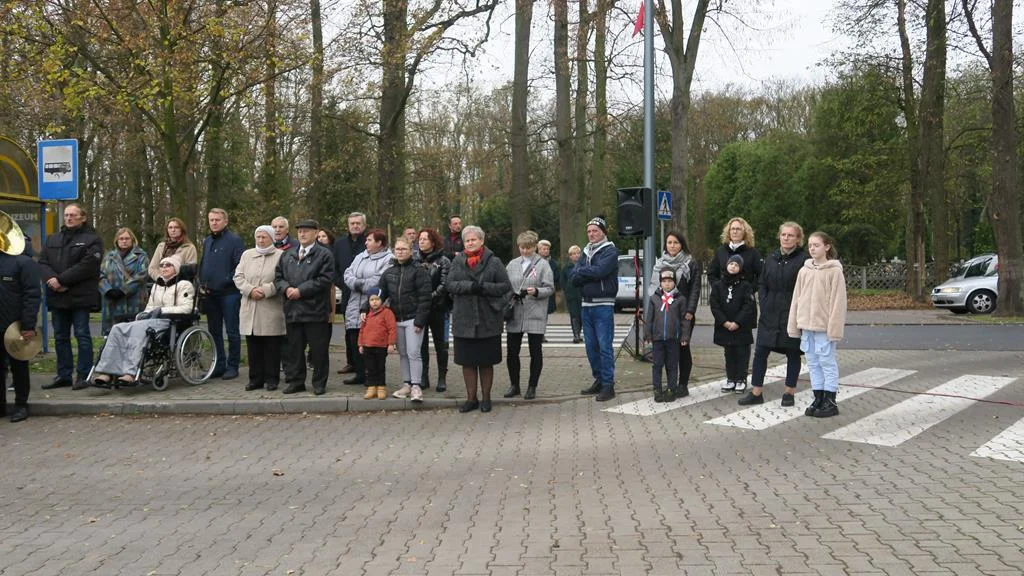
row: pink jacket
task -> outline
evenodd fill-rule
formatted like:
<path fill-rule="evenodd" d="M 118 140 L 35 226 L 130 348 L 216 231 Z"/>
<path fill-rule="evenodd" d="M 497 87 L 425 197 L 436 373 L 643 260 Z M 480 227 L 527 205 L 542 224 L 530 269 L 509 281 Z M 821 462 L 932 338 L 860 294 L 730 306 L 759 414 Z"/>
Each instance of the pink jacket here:
<path fill-rule="evenodd" d="M 826 333 L 830 341 L 838 341 L 843 338 L 847 307 L 846 285 L 842 264 L 837 260 L 829 260 L 820 266 L 815 264 L 813 259 L 808 259 L 799 271 L 790 309 L 788 324 L 788 335 L 795 338 L 800 336 L 800 329 Z"/>

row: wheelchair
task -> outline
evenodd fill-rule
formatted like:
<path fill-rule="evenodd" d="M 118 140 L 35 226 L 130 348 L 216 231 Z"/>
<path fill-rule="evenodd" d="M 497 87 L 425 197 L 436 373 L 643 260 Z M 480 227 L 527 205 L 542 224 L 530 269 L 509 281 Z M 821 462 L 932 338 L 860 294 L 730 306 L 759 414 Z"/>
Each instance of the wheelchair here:
<path fill-rule="evenodd" d="M 136 387 L 149 384 L 156 391 L 166 390 L 170 379 L 178 377 L 193 386 L 202 384 L 209 380 L 216 367 L 217 353 L 213 338 L 207 329 L 199 325 L 201 317 L 200 299 L 204 297 L 195 280 L 195 265 L 186 265 L 179 272 L 179 281 L 191 281 L 196 292 L 191 312 L 184 314 L 167 314 L 160 317 L 171 321 L 169 328 L 158 332 L 152 328 L 147 329 L 142 360 L 130 384 L 113 379 L 103 387 L 116 389 L 124 387 Z M 94 382 L 95 365 L 88 375 L 88 382 Z M 103 353 L 101 345 L 97 358 Z"/>

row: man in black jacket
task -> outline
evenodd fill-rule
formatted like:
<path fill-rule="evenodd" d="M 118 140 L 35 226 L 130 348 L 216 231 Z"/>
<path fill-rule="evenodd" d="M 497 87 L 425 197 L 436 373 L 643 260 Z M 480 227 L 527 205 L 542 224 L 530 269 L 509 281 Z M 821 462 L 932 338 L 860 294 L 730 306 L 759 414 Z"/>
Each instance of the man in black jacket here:
<path fill-rule="evenodd" d="M 49 237 L 39 259 L 39 265 L 42 279 L 46 284 L 46 302 L 52 314 L 57 362 L 57 376 L 41 388 L 48 389 L 71 386 L 76 390 L 89 387 L 88 377 L 93 361 L 93 350 L 89 322 L 89 312 L 100 307 L 99 285 L 100 267 L 103 256 L 103 244 L 95 230 L 87 221 L 87 214 L 79 203 L 71 203 L 66 206 L 63 213 L 64 224 L 59 232 Z M 78 359 L 76 369 L 71 344 L 72 326 L 77 341 Z M 72 383 L 72 371 L 77 372 L 77 379 Z"/>
<path fill-rule="evenodd" d="M 461 234 L 463 227 L 462 219 L 456 215 L 450 218 L 449 223 L 449 227 L 450 233 L 444 239 L 444 254 L 452 261 L 455 255 L 465 250 Z"/>
<path fill-rule="evenodd" d="M 296 226 L 299 245 L 282 255 L 276 270 L 275 287 L 285 298 L 284 303 L 288 348 L 287 353 L 289 360 L 285 365 L 287 386 L 282 393 L 289 394 L 305 391 L 306 368 L 305 351 L 308 343 L 313 367 L 312 384 L 315 395 L 325 394 L 329 365 L 328 351 L 331 331 L 329 321 L 330 305 L 330 289 L 334 275 L 334 260 L 330 251 L 315 241 L 320 225 L 314 220 L 302 220 Z"/>
<path fill-rule="evenodd" d="M 0 415 L 6 415 L 6 381 L 7 367 L 10 366 L 15 390 L 15 408 L 10 417 L 11 422 L 19 422 L 28 418 L 27 403 L 30 385 L 28 361 L 15 359 L 9 355 L 2 337 L 11 323 L 18 321 L 21 325 L 21 336 L 26 339 L 34 338 L 41 297 L 39 268 L 37 264 L 27 255 L 11 255 L 0 252 Z"/>
<path fill-rule="evenodd" d="M 333 283 L 342 290 L 342 300 L 340 306 L 342 313 L 346 309 L 351 291 L 344 282 L 344 273 L 359 253 L 365 251 L 366 238 L 365 233 L 367 225 L 365 213 L 353 212 L 347 217 L 348 234 L 340 236 L 335 242 L 333 247 L 334 263 L 334 274 Z M 355 357 L 358 353 L 358 346 L 354 338 L 350 342 L 346 337 L 346 365 L 337 373 L 342 374 L 354 372 L 356 363 Z"/>

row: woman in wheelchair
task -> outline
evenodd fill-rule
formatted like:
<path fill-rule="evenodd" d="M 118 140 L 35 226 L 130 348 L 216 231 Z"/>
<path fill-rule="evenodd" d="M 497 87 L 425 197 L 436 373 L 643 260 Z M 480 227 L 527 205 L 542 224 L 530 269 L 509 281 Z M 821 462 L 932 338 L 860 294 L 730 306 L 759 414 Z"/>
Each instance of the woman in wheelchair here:
<path fill-rule="evenodd" d="M 192 314 L 195 291 L 192 282 L 178 279 L 181 261 L 177 254 L 160 260 L 159 275 L 152 289 L 148 304 L 143 312 L 139 313 L 135 321 L 118 323 L 113 326 L 102 349 L 100 356 L 93 370 L 93 384 L 102 387 L 108 387 L 115 376 L 119 384 L 132 385 L 144 358 L 147 333 L 150 329 L 159 334 L 170 329 L 171 320 L 166 315 Z"/>

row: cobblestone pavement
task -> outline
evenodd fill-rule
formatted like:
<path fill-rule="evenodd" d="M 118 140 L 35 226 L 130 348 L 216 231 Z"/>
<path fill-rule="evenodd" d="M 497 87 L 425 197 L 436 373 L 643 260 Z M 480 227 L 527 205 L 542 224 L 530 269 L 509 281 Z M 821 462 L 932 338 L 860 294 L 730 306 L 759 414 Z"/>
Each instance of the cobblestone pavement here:
<path fill-rule="evenodd" d="M 0 421 L 0 487 L 0 574 L 9 575 L 380 575 L 973 574 L 1020 575 L 1024 560 L 1024 462 L 971 455 L 1024 417 L 1024 371 L 1021 353 L 904 353 L 898 357 L 878 353 L 842 359 L 843 376 L 882 366 L 913 374 L 846 400 L 852 388 L 842 389 L 840 416 L 828 419 L 797 417 L 759 431 L 706 423 L 739 410 L 731 393 L 647 416 L 615 413 L 588 399 L 495 408 L 494 413 L 459 414 L 453 410 L 274 416 L 177 416 L 33 418 L 17 426 Z M 896 446 L 826 439 L 825 435 L 918 397 L 941 404 L 946 398 L 918 394 L 964 374 L 1004 378 L 983 401 L 966 401 L 965 407 Z M 899 418 L 910 427 L 927 418 L 924 412 L 907 409 Z M 646 398 L 646 394 L 622 394 L 619 406 Z M 779 391 L 772 386 L 767 396 L 776 403 Z M 1004 457 L 1021 446 L 1004 445 Z"/>

